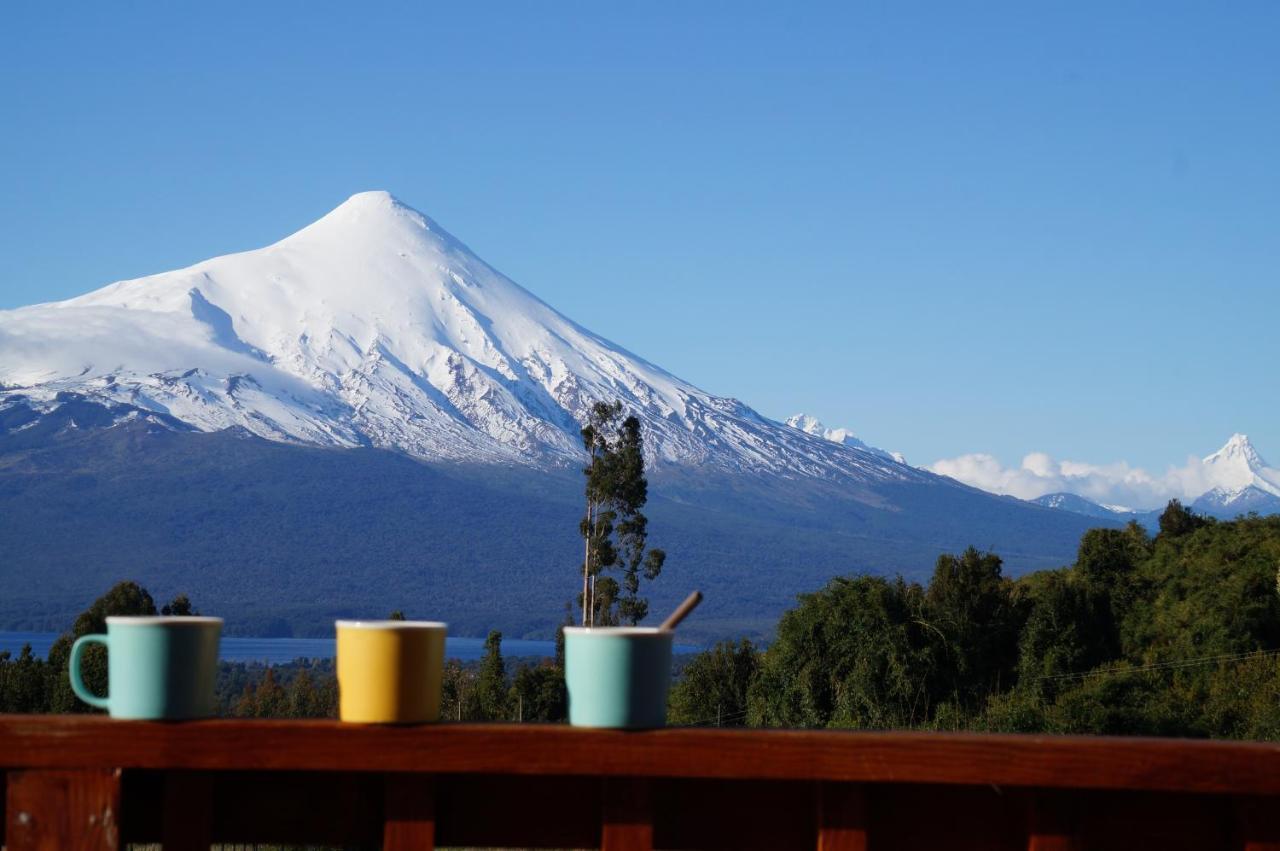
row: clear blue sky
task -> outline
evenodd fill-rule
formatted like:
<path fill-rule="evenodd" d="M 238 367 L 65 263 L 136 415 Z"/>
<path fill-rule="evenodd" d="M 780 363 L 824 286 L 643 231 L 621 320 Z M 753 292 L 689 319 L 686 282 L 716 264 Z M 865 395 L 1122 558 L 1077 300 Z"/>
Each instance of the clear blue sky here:
<path fill-rule="evenodd" d="M 979 450 L 1012 462 L 1032 449 L 1098 463 L 1122 459 L 1156 469 L 1217 447 L 1234 430 L 1248 431 L 1264 454 L 1280 453 L 1280 3 L 1105 2 L 774 4 L 343 3 L 63 4 L 7 3 L 0 13 L 0 308 L 72 296 L 104 284 L 266 244 L 312 221 L 355 191 L 383 187 L 435 218 L 493 264 L 578 321 L 715 393 L 737 396 L 774 418 L 805 410 L 919 462 Z"/>

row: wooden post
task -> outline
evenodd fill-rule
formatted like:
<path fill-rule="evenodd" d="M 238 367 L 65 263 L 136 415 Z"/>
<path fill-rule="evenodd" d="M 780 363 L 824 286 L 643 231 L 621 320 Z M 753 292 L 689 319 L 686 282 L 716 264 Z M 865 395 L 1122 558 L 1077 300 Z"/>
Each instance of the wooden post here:
<path fill-rule="evenodd" d="M 653 828 L 651 790 L 649 781 L 637 778 L 620 778 L 605 780 L 603 793 L 601 851 L 653 851 Z"/>
<path fill-rule="evenodd" d="M 1235 802 L 1236 840 L 1233 846 L 1240 851 L 1280 851 L 1280 815 L 1277 811 L 1278 802 L 1276 798 L 1238 797 Z"/>
<path fill-rule="evenodd" d="M 1028 851 L 1074 851 L 1078 848 L 1076 822 L 1072 801 L 1066 793 L 1046 791 L 1032 791 L 1028 801 Z"/>
<path fill-rule="evenodd" d="M 864 786 L 848 783 L 818 783 L 817 788 L 817 851 L 866 851 L 868 843 L 866 793 Z"/>
<path fill-rule="evenodd" d="M 384 781 L 383 832 L 382 848 L 386 851 L 430 851 L 435 848 L 435 789 L 434 778 L 428 775 L 400 774 L 387 774 Z"/>
<path fill-rule="evenodd" d="M 9 772 L 6 799 L 6 851 L 117 851 L 120 846 L 120 771 L 116 769 L 85 769 L 81 770 L 19 770 Z"/>
<path fill-rule="evenodd" d="M 162 827 L 162 843 L 164 851 L 208 851 L 212 842 L 213 806 L 213 785 L 211 775 L 204 772 L 172 771 L 165 774 L 164 781 Z"/>

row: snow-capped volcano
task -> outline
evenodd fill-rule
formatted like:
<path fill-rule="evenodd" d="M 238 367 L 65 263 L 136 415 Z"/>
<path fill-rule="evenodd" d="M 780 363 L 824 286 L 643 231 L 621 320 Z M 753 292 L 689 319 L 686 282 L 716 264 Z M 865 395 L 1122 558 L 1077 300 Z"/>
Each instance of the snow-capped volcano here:
<path fill-rule="evenodd" d="M 1265 515 L 1280 513 L 1280 470 L 1268 466 L 1243 433 L 1232 436 L 1221 449 L 1203 458 L 1191 457 L 1184 467 L 1173 468 L 1161 479 L 1155 479 L 1138 470 L 1133 478 L 1146 482 L 1155 498 L 1140 510 L 1099 502 L 1073 490 L 1049 493 L 1031 500 L 1043 506 L 1095 517 L 1120 520 L 1138 519 L 1149 522 L 1156 520 L 1168 499 L 1177 498 L 1187 503 L 1198 512 L 1226 519 L 1253 512 Z"/>
<path fill-rule="evenodd" d="M 47 412 L 70 394 L 162 413 L 207 432 L 238 425 L 268 439 L 343 447 L 365 445 L 394 448 L 423 459 L 568 464 L 580 462 L 579 426 L 593 401 L 619 399 L 645 422 L 650 460 L 658 467 L 670 464 L 840 479 L 934 479 L 860 443 L 836 442 L 771 421 L 738 401 L 708 394 L 577 325 L 485 263 L 431 220 L 382 191 L 357 194 L 318 221 L 267 248 L 207 260 L 185 269 L 121 282 L 71 300 L 0 312 L 0 404 L 25 404 Z"/>
<path fill-rule="evenodd" d="M 807 422 L 796 428 L 765 418 L 741 402 L 709 394 L 579 326 L 492 268 L 429 219 L 381 192 L 356 195 L 320 220 L 271 246 L 108 287 L 68 301 L 0 312 L 0 548 L 1 628 L 28 628 L 31 610 L 75 617 L 87 588 L 105 588 L 124 575 L 170 593 L 189 593 L 257 634 L 331 629 L 332 618 L 412 605 L 449 614 L 465 633 L 551 634 L 575 579 L 564 567 L 580 557 L 581 425 L 593 402 L 619 400 L 641 420 L 655 487 L 647 510 L 677 577 L 654 586 L 654 611 L 668 610 L 695 584 L 710 600 L 698 622 L 715 637 L 771 627 L 798 592 L 852 571 L 926 573 L 939 554 L 977 544 L 999 549 L 1012 571 L 1064 563 L 1090 520 L 995 496 L 893 460 L 846 434 Z M 396 452 L 342 451 L 368 445 Z"/>
<path fill-rule="evenodd" d="M 1233 435 L 1221 449 L 1203 459 L 1203 467 L 1207 480 L 1214 486 L 1195 501 L 1194 506 L 1210 513 L 1243 513 L 1253 510 L 1269 513 L 1280 508 L 1280 470 L 1269 467 L 1254 448 L 1246 435 L 1237 433 Z"/>
<path fill-rule="evenodd" d="M 1271 468 L 1260 456 L 1246 435 L 1238 433 L 1233 435 L 1221 449 L 1202 460 L 1207 476 L 1216 488 L 1225 492 L 1240 491 L 1252 487 L 1280 497 L 1280 469 Z"/>

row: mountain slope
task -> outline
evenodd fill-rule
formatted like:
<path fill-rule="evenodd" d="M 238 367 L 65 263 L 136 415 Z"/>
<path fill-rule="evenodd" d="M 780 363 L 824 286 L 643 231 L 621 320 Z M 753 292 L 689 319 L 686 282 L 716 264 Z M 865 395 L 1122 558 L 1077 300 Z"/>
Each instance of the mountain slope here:
<path fill-rule="evenodd" d="M 1228 489 L 1217 487 L 1203 494 L 1192 503 L 1191 508 L 1200 513 L 1225 519 L 1230 519 L 1243 514 L 1254 513 L 1265 515 L 1280 513 L 1280 497 L 1259 487 L 1251 485 L 1242 488 Z"/>
<path fill-rule="evenodd" d="M 578 430 L 593 401 L 620 399 L 645 422 L 651 463 L 863 481 L 922 480 L 926 474 L 859 447 L 831 443 L 766 419 L 736 400 L 710 395 L 583 329 L 487 265 L 435 223 L 382 191 L 358 194 L 318 221 L 268 248 L 212 259 L 179 271 L 118 283 L 76 299 L 0 313 L 0 382 L 32 403 L 49 403 L 60 392 L 121 402 L 170 415 L 203 431 L 239 426 L 262 437 L 328 446 L 393 448 L 427 460 L 574 465 L 580 453 Z"/>
<path fill-rule="evenodd" d="M 512 636 L 550 636 L 577 588 L 581 476 L 573 471 L 541 470 L 525 465 L 430 463 L 375 448 L 335 449 L 268 441 L 237 428 L 205 434 L 124 406 L 65 401 L 57 415 L 0 418 L 0 628 L 58 630 L 115 581 L 135 578 L 163 599 L 187 592 L 204 610 L 227 616 L 227 631 L 243 635 L 327 634 L 337 617 L 380 616 L 394 609 L 449 621 L 455 635 L 480 635 L 497 628 Z M 817 589 L 834 575 L 858 571 L 927 577 L 939 552 L 996 545 L 1013 573 L 1068 562 L 1087 520 L 997 497 L 974 498 L 964 489 L 896 483 L 882 500 L 911 509 L 876 508 L 845 497 L 836 483 L 776 480 L 767 484 L 728 475 L 671 479 L 652 489 L 648 511 L 652 540 L 669 552 L 663 576 L 648 589 L 656 613 L 668 611 L 694 586 L 707 598 L 687 627 L 693 641 L 745 634 L 765 636 L 797 594 Z"/>
<path fill-rule="evenodd" d="M 581 484 L 580 427 L 592 402 L 618 399 L 643 421 L 651 484 L 650 539 L 669 552 L 667 567 L 653 591 L 655 613 L 696 586 L 708 593 L 698 621 L 707 630 L 765 632 L 795 596 L 849 570 L 925 576 L 939 553 L 976 545 L 1002 553 L 1011 572 L 1069 562 L 1082 531 L 1096 521 L 989 494 L 908 465 L 845 434 L 808 422 L 793 427 L 767 419 L 737 400 L 714 396 L 580 327 L 485 264 L 435 223 L 384 193 L 363 193 L 305 229 L 266 248 L 209 260 L 186 269 L 119 283 L 69 301 L 0 312 L 0 585 L 0 627 L 66 618 L 118 577 L 143 578 L 161 594 L 187 590 L 230 618 L 230 630 L 322 631 L 335 612 L 366 615 L 397 607 L 444 616 L 473 635 L 495 627 L 517 634 L 550 633 L 571 596 Z"/>

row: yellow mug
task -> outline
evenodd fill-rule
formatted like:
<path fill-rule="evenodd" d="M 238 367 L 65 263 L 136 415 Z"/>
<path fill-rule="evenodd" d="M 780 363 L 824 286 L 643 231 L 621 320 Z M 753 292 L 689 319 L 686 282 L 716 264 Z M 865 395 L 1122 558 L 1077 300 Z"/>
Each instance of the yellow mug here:
<path fill-rule="evenodd" d="M 445 623 L 420 621 L 360 621 L 340 620 L 336 622 L 337 644 L 336 668 L 339 691 L 339 714 L 342 721 L 361 723 L 418 723 L 438 720 L 447 627 Z"/>

